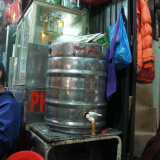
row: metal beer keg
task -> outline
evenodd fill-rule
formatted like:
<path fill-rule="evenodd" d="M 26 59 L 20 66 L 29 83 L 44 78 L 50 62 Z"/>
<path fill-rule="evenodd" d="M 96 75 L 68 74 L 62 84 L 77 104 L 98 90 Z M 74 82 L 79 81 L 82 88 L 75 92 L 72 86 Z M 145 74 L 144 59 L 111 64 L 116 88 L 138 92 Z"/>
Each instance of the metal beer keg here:
<path fill-rule="evenodd" d="M 103 115 L 100 117 L 95 117 L 96 125 L 96 132 L 99 132 L 106 123 L 107 106 L 106 93 L 107 72 L 109 51 L 107 47 L 95 44 L 89 43 L 81 43 L 67 42 L 65 43 L 55 43 L 50 45 L 49 50 L 49 55 L 46 86 L 47 90 L 46 99 L 46 104 L 45 119 L 50 129 L 57 131 L 73 134 L 91 134 L 91 122 L 86 119 L 84 116 L 90 112 L 95 112 Z"/>

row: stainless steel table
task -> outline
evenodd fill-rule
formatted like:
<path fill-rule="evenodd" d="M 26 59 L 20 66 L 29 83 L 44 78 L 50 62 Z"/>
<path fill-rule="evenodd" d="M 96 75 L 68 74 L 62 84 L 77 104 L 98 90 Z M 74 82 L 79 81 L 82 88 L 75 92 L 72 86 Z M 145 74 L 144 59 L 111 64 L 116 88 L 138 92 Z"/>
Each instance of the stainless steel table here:
<path fill-rule="evenodd" d="M 32 150 L 42 155 L 45 159 L 46 160 L 48 160 L 48 156 L 49 152 L 53 147 L 61 145 L 73 144 L 77 143 L 90 142 L 102 140 L 113 139 L 117 139 L 117 160 L 121 160 L 122 143 L 120 138 L 119 135 L 123 133 L 114 129 L 109 130 L 107 133 L 103 134 L 100 133 L 95 135 L 96 136 L 88 135 L 76 135 L 66 134 L 58 132 L 53 131 L 49 129 L 45 123 L 31 123 L 25 128 L 27 128 L 26 130 L 33 140 L 35 145 L 33 146 L 36 146 L 32 148 Z"/>

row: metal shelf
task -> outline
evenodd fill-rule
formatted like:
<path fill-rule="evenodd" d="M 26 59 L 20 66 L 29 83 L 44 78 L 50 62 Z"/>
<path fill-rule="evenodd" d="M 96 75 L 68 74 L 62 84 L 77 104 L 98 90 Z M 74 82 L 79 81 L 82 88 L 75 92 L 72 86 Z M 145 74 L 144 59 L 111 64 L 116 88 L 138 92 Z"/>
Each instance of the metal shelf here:
<path fill-rule="evenodd" d="M 33 132 L 37 133 L 48 141 L 52 142 L 52 141 L 56 142 L 54 141 L 72 140 L 81 139 L 82 142 L 82 139 L 91 138 L 97 140 L 103 139 L 103 137 L 108 136 L 116 136 L 122 134 L 122 132 L 114 129 L 109 130 L 107 133 L 103 134 L 99 133 L 94 136 L 90 135 L 75 135 L 63 133 L 50 130 L 47 126 L 46 123 L 32 123 L 28 125 Z"/>
<path fill-rule="evenodd" d="M 26 135 L 27 133 L 28 137 L 32 137 L 32 141 L 35 142 L 36 142 L 36 148 L 39 154 L 40 154 L 46 159 L 44 160 L 48 160 L 48 155 L 51 149 L 55 147 L 56 146 L 72 144 L 80 143 L 97 141 L 101 140 L 116 139 L 118 143 L 117 146 L 117 160 L 121 160 L 122 144 L 121 138 L 118 136 L 123 133 L 122 132 L 114 129 L 109 130 L 107 133 L 103 134 L 100 133 L 95 135 L 96 136 L 90 135 L 76 135 L 68 134 L 52 131 L 48 128 L 45 122 L 40 122 L 42 123 L 32 123 L 28 125 L 30 126 L 26 126 Z"/>
<path fill-rule="evenodd" d="M 45 30 L 38 28 L 36 28 L 36 31 L 40 33 L 42 33 L 42 31 L 45 35 L 49 35 L 49 33 L 52 33 L 53 35 L 60 36 L 67 35 L 65 36 L 78 37 L 80 36 L 76 36 L 68 34 L 60 33 L 50 30 Z"/>

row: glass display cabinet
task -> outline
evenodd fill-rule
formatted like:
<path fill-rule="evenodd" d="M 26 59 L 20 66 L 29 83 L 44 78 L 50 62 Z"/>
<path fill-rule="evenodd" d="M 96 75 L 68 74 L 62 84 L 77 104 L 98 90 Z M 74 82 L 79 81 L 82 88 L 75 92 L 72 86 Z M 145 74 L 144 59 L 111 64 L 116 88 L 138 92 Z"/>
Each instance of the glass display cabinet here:
<path fill-rule="evenodd" d="M 16 60 L 13 67 L 14 68 L 12 85 L 14 86 L 21 85 L 25 85 L 25 79 L 27 70 L 26 66 L 27 60 L 28 47 L 28 43 L 31 43 L 43 45 L 47 45 L 51 43 L 57 42 L 72 41 L 77 37 L 83 35 L 85 35 L 86 29 L 86 18 L 87 12 L 85 12 L 78 10 L 65 7 L 58 5 L 53 4 L 38 0 L 36 0 L 32 2 L 28 8 L 23 14 L 18 23 L 17 28 L 15 55 Z"/>

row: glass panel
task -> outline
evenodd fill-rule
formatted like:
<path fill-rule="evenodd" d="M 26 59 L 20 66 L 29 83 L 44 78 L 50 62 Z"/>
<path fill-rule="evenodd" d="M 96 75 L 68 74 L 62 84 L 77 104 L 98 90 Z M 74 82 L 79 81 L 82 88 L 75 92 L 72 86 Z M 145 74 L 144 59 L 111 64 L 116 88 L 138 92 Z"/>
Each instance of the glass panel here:
<path fill-rule="evenodd" d="M 26 73 L 27 51 L 28 53 L 28 43 L 43 44 L 48 45 L 49 42 L 54 43 L 52 42 L 56 42 L 73 41 L 77 37 L 82 35 L 82 18 L 85 13 L 80 11 L 78 11 L 57 5 L 49 4 L 45 2 L 34 1 L 25 14 L 21 20 L 21 21 L 17 30 L 16 43 L 16 53 L 15 57 L 16 57 L 14 65 L 14 76 L 13 81 L 21 80 L 25 79 Z M 46 19 L 47 15 L 49 16 L 48 21 L 49 21 L 45 27 L 44 23 Z M 23 23 L 23 28 L 22 26 Z"/>
<path fill-rule="evenodd" d="M 16 61 L 14 63 L 14 70 L 13 81 L 16 81 L 17 79 L 18 65 L 18 63 L 16 62 L 18 62 L 21 49 L 21 40 L 22 26 L 22 22 L 18 28 L 17 28 L 16 43 L 15 53 Z"/>
<path fill-rule="evenodd" d="M 22 37 L 21 52 L 20 57 L 19 72 L 19 80 L 25 79 L 26 73 L 26 66 L 27 58 L 28 48 L 28 44 L 29 36 L 30 26 L 31 12 L 27 12 L 29 13 L 25 16 L 23 23 L 23 28 Z"/>
<path fill-rule="evenodd" d="M 80 14 L 72 14 L 57 10 L 58 9 L 55 9 L 53 5 L 44 5 L 44 6 L 37 4 L 37 9 L 35 25 L 35 30 L 34 34 L 35 34 L 34 38 L 33 43 L 40 44 L 48 44 L 48 42 L 52 42 L 50 43 L 56 42 L 71 41 L 76 38 L 74 37 L 81 36 L 82 34 L 82 15 Z M 48 27 L 45 26 L 45 20 L 48 19 L 47 22 L 46 21 Z M 61 33 L 61 27 L 64 25 L 64 26 Z M 62 21 L 61 23 L 59 22 Z"/>
<path fill-rule="evenodd" d="M 16 56 L 14 60 L 13 71 L 13 81 L 16 81 L 17 80 L 17 76 L 18 64 L 18 58 Z"/>

